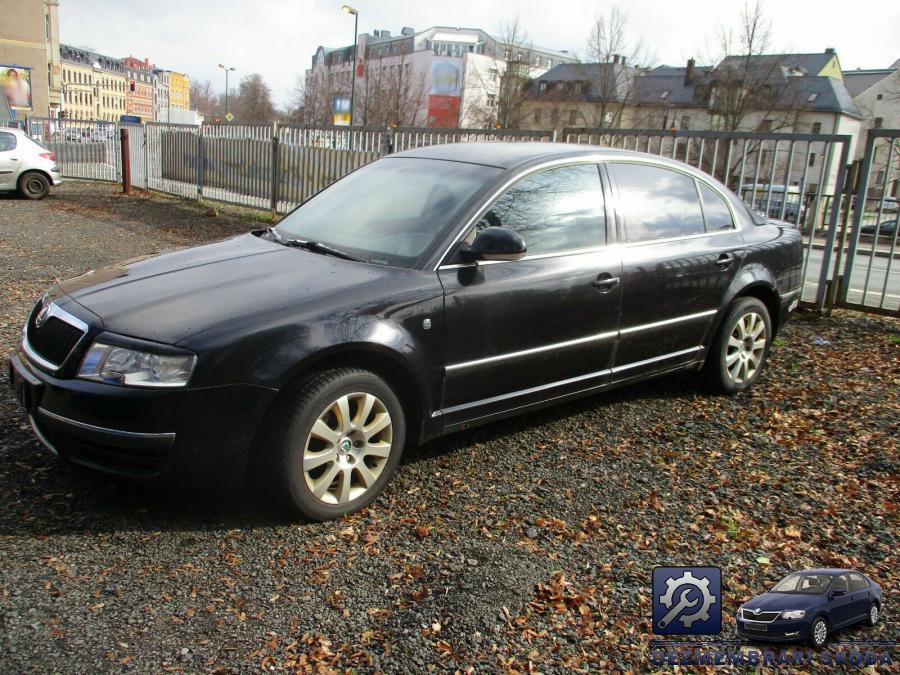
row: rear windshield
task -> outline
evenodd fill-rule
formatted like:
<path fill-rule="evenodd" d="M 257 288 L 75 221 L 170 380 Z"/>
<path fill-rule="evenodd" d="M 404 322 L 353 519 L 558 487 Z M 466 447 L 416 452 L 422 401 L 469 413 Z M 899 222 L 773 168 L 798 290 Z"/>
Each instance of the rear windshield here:
<path fill-rule="evenodd" d="M 43 143 L 29 136 L 25 136 L 26 140 L 42 149 L 47 151 L 51 149 Z"/>

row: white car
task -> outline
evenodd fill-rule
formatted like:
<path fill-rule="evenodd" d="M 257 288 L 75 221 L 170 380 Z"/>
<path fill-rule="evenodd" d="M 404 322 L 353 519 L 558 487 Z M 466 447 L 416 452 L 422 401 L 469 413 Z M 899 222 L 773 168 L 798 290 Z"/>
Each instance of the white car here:
<path fill-rule="evenodd" d="M 21 130 L 10 128 L 0 128 L 0 191 L 17 190 L 27 199 L 42 199 L 48 194 L 51 186 L 59 185 L 63 180 L 56 162 L 56 155 L 43 144 L 33 139 Z"/>

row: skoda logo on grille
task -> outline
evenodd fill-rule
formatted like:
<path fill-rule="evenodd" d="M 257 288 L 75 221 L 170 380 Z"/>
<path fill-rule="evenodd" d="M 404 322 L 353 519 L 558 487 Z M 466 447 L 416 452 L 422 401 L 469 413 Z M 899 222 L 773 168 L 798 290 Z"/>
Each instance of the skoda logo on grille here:
<path fill-rule="evenodd" d="M 48 315 L 52 303 L 47 303 L 42 306 L 35 319 L 35 327 L 41 327 Z"/>
<path fill-rule="evenodd" d="M 757 608 L 754 610 L 754 614 L 757 615 L 759 615 L 761 612 L 762 611 L 761 608 Z"/>

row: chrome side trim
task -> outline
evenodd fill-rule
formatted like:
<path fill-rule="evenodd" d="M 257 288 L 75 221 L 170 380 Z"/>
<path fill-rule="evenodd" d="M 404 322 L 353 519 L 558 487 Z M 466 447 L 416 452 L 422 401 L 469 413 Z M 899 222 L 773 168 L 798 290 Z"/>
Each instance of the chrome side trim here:
<path fill-rule="evenodd" d="M 59 457 L 59 452 L 46 437 L 37 425 L 36 421 L 32 415 L 29 415 L 28 418 L 33 431 L 40 442 L 43 445 L 55 455 Z"/>
<path fill-rule="evenodd" d="M 39 406 L 38 411 L 41 415 L 65 424 L 90 431 L 108 434 L 122 437 L 140 439 L 156 439 L 174 441 L 176 434 L 173 432 L 165 432 L 161 433 L 151 432 L 134 432 L 102 427 L 71 419 L 51 412 Z"/>
<path fill-rule="evenodd" d="M 82 336 L 76 342 L 63 360 L 64 362 L 80 344 L 84 339 L 88 332 L 89 328 L 87 323 L 63 309 L 53 302 L 51 302 L 48 307 L 45 319 L 51 317 L 55 317 L 72 326 L 78 329 L 82 332 Z M 56 364 L 40 356 L 31 346 L 28 337 L 28 325 L 30 322 L 30 316 L 23 330 L 23 339 L 22 344 L 23 350 L 28 357 L 43 368 L 54 372 L 58 370 L 62 364 Z"/>
<path fill-rule="evenodd" d="M 445 371 L 451 372 L 505 360 L 527 356 L 553 350 L 561 349 L 586 343 L 616 338 L 618 335 L 618 331 L 610 331 L 585 337 L 514 352 L 511 352 L 446 366 Z"/>
<path fill-rule="evenodd" d="M 525 256 L 516 260 L 491 260 L 441 265 L 437 271 L 458 269 L 496 264 L 544 259 L 595 253 L 614 250 L 619 244 L 609 244 L 599 246 L 559 251 Z"/>
<path fill-rule="evenodd" d="M 506 353 L 445 366 L 445 372 L 450 373 L 470 368 L 506 360 L 523 357 L 592 342 L 613 339 L 624 335 L 646 330 L 698 319 L 716 314 L 718 310 L 713 309 L 706 311 L 665 320 L 626 328 L 619 331 L 611 331 L 519 351 Z M 623 369 L 633 367 L 631 363 L 617 368 Z M 662 356 L 657 358 L 668 358 L 668 356 Z M 639 365 L 644 362 L 641 362 L 633 365 Z"/>
<path fill-rule="evenodd" d="M 713 309 L 697 313 L 651 323 L 634 326 L 626 328 L 620 330 L 620 335 L 624 335 L 683 322 L 694 320 L 716 314 L 718 310 Z"/>
<path fill-rule="evenodd" d="M 443 415 L 450 414 L 471 408 L 490 404 L 562 386 L 609 375 L 612 370 L 607 369 L 598 371 L 526 389 L 498 395 L 484 399 L 449 407 L 432 413 L 432 417 L 439 417 Z"/>
<path fill-rule="evenodd" d="M 612 373 L 615 374 L 620 372 L 680 356 L 686 355 L 700 351 L 704 349 L 701 345 L 691 348 L 661 355 L 647 359 L 618 366 L 612 368 Z"/>

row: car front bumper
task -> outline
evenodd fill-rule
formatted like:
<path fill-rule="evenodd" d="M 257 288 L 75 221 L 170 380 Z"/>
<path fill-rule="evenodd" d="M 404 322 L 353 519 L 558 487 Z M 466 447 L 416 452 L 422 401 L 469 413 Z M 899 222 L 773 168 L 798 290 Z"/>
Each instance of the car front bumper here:
<path fill-rule="evenodd" d="M 28 414 L 33 429 L 41 442 L 64 459 L 112 474 L 165 485 L 185 485 L 232 486 L 243 478 L 258 423 L 277 391 L 258 386 L 238 384 L 204 388 L 162 389 L 124 387 L 75 379 L 54 378 L 32 364 L 20 349 L 9 357 L 9 383 Z"/>
<path fill-rule="evenodd" d="M 783 620 L 777 619 L 771 622 L 762 623 L 746 622 L 740 618 L 736 619 L 738 637 L 754 641 L 767 642 L 800 643 L 809 639 L 809 623 L 803 619 L 793 620 Z"/>

